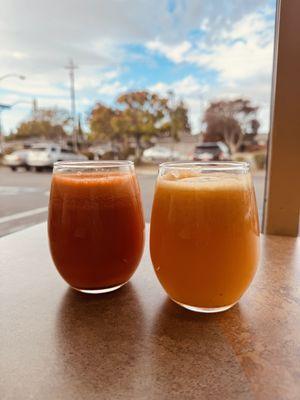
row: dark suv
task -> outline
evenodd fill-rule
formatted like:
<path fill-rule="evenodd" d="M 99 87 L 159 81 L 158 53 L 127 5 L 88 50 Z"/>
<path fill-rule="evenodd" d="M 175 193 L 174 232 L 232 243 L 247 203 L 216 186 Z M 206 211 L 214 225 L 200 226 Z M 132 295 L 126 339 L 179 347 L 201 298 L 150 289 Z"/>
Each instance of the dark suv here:
<path fill-rule="evenodd" d="M 223 142 L 203 142 L 202 144 L 198 145 L 195 147 L 193 159 L 196 161 L 216 161 L 229 160 L 230 156 L 228 148 Z"/>

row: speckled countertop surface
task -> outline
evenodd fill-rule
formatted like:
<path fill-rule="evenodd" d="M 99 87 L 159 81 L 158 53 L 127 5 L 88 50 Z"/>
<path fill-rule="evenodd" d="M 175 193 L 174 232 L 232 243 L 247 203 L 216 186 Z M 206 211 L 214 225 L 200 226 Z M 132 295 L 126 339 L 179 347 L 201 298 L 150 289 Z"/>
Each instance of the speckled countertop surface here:
<path fill-rule="evenodd" d="M 49 256 L 46 234 L 46 225 L 42 224 L 0 239 L 0 312 L 1 318 L 0 341 L 0 395 L 2 400 L 17 400 L 37 399 L 41 400 L 144 399 L 189 399 L 222 400 L 250 399 L 275 400 L 300 398 L 300 244 L 299 239 L 280 237 L 266 237 L 262 239 L 262 258 L 259 271 L 250 289 L 237 306 L 223 314 L 203 316 L 182 309 L 168 300 L 154 275 L 147 247 L 142 263 L 130 283 L 118 291 L 100 296 L 83 295 L 70 290 L 58 275 Z"/>

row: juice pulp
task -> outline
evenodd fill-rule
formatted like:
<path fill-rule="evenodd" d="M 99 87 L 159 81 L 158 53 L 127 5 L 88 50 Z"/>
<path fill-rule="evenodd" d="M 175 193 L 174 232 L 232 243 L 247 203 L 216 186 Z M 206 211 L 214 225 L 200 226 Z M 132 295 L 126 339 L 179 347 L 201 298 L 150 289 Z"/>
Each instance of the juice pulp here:
<path fill-rule="evenodd" d="M 200 173 L 196 174 L 191 172 L 169 173 L 158 178 L 152 211 L 150 244 L 151 256 L 155 271 L 162 285 L 171 298 L 180 303 L 191 306 L 211 308 L 227 306 L 237 302 L 249 285 L 253 278 L 257 267 L 259 247 L 259 231 L 255 196 L 251 179 L 249 174 L 215 173 Z"/>
<path fill-rule="evenodd" d="M 93 290 L 112 287 L 126 282 L 134 272 L 141 258 L 144 244 L 144 221 L 138 184 L 135 175 L 130 173 L 98 172 L 91 173 L 58 173 L 53 175 L 50 199 L 48 225 L 49 240 L 52 257 L 57 268 L 64 279 L 73 287 L 79 289 Z"/>

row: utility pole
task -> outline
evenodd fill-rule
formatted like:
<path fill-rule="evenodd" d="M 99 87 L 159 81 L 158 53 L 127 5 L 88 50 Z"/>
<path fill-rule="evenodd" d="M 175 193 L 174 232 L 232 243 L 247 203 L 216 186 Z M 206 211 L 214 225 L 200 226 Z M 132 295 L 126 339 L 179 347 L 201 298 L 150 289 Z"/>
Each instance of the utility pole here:
<path fill-rule="evenodd" d="M 34 98 L 32 102 L 32 116 L 35 121 L 37 119 L 38 107 L 38 103 L 36 98 Z"/>
<path fill-rule="evenodd" d="M 78 151 L 77 129 L 76 124 L 76 114 L 75 93 L 75 79 L 74 70 L 78 68 L 74 63 L 72 59 L 70 59 L 69 64 L 65 66 L 65 69 L 69 70 L 70 84 L 70 91 L 71 109 L 72 127 L 73 141 L 73 145 L 74 151 Z"/>

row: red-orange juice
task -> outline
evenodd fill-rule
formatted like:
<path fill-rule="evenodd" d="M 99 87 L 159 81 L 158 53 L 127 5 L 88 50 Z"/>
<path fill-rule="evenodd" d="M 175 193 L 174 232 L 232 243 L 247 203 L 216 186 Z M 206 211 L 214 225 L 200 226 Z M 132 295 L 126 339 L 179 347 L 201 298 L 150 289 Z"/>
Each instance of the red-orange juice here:
<path fill-rule="evenodd" d="M 53 260 L 62 277 L 74 288 L 89 292 L 103 292 L 119 286 L 128 281 L 136 269 L 142 254 L 144 243 L 144 222 L 139 189 L 135 174 L 131 172 L 105 171 L 69 171 L 59 172 L 53 174 L 49 210 L 48 228 L 50 248 Z"/>
<path fill-rule="evenodd" d="M 251 283 L 257 267 L 259 247 L 259 233 L 256 203 L 251 178 L 246 167 L 237 170 L 203 167 L 180 168 L 176 170 L 176 163 L 172 169 L 165 168 L 164 173 L 160 175 L 157 182 L 152 211 L 150 249 L 155 271 L 163 287 L 171 298 L 182 305 L 204 312 L 219 311 L 228 308 L 237 302 Z"/>

